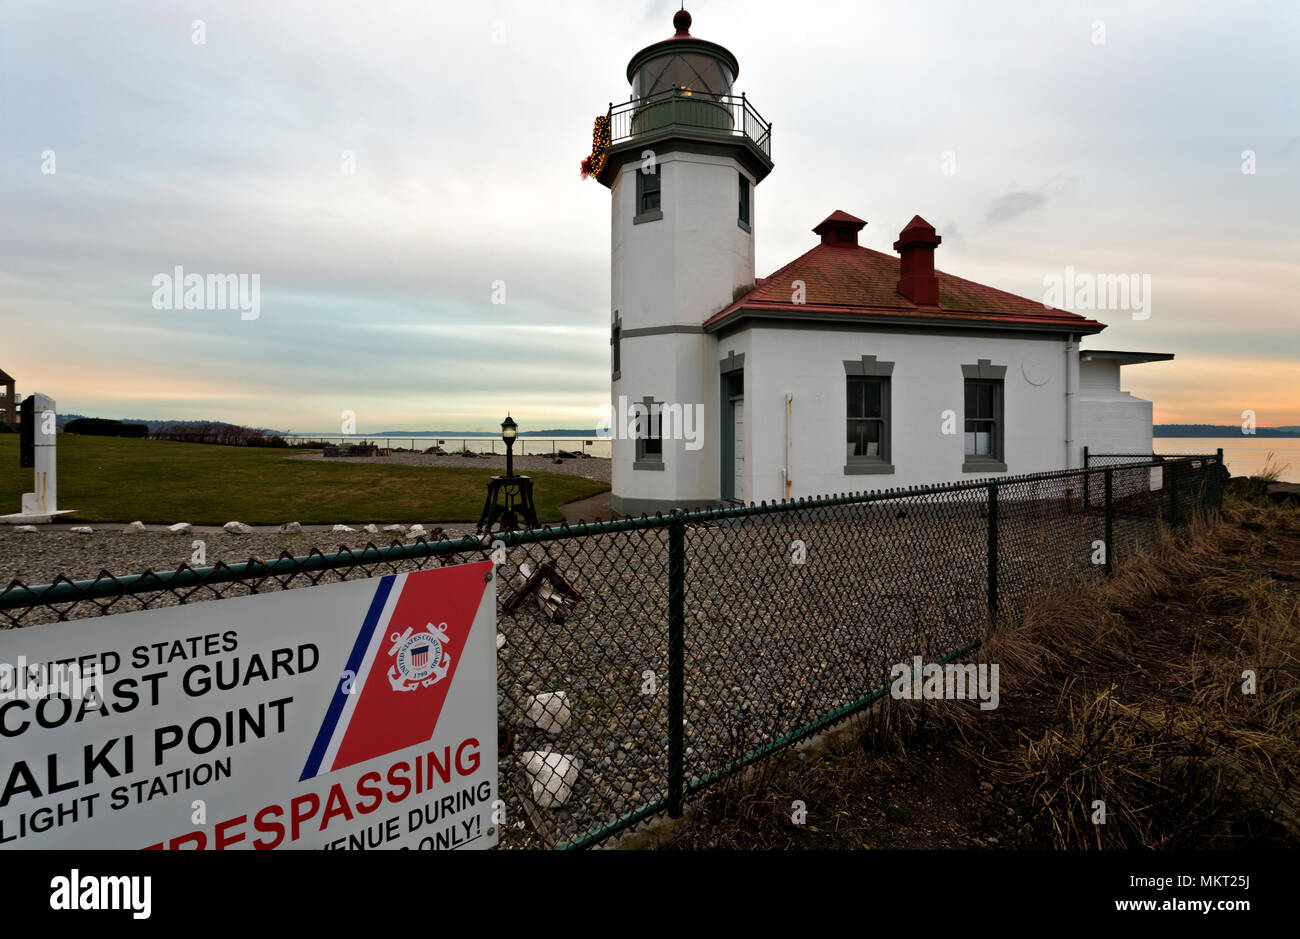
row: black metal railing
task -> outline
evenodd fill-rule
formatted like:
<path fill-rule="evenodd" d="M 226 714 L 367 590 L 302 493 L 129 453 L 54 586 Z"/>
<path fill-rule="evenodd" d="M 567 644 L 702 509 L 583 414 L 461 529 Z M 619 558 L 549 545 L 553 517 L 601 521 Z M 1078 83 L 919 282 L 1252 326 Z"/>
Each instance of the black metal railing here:
<path fill-rule="evenodd" d="M 726 137 L 745 137 L 752 141 L 765 156 L 771 157 L 771 123 L 764 120 L 744 95 L 718 95 L 677 89 L 670 90 L 609 107 L 610 145 L 675 127 Z"/>
<path fill-rule="evenodd" d="M 742 768 L 869 706 L 888 693 L 890 668 L 918 655 L 935 664 L 970 656 L 994 620 L 1021 617 L 1033 596 L 1061 584 L 1093 582 L 1152 541 L 1162 526 L 1177 528 L 1221 505 L 1223 476 L 1219 456 L 1198 456 L 805 500 L 692 511 L 449 540 L 437 539 L 191 569 L 29 586 L 16 582 L 0 592 L 0 623 L 11 628 L 496 558 L 498 580 L 500 784 L 508 815 L 502 847 L 587 847 L 660 812 L 679 815 L 687 798 Z M 563 720 L 538 720 L 539 694 L 563 692 Z M 565 768 L 543 787 L 529 766 L 558 753 Z"/>

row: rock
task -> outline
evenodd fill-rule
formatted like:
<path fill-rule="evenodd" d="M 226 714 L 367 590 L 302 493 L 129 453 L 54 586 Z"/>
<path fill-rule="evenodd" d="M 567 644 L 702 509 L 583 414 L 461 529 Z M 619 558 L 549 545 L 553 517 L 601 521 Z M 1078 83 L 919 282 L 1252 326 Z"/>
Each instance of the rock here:
<path fill-rule="evenodd" d="M 425 537 L 427 533 L 421 524 L 417 523 L 417 524 L 412 525 L 407 533 L 407 538 L 414 538 Z"/>
<path fill-rule="evenodd" d="M 565 805 L 572 793 L 572 787 L 576 783 L 581 762 L 573 757 L 548 750 L 540 751 L 527 751 L 519 755 L 523 769 L 531 784 L 533 801 L 541 808 L 550 808 Z"/>
<path fill-rule="evenodd" d="M 233 534 L 250 534 L 253 530 L 250 525 L 237 521 L 230 521 L 223 526 L 224 530 Z"/>
<path fill-rule="evenodd" d="M 496 649 L 499 650 L 505 645 L 506 641 L 505 635 L 501 633 L 496 633 Z"/>
<path fill-rule="evenodd" d="M 23 533 L 37 533 L 37 528 L 32 525 L 20 525 L 12 529 L 16 532 Z"/>
<path fill-rule="evenodd" d="M 367 532 L 365 533 L 375 534 L 379 532 L 379 528 L 372 523 L 363 526 L 362 531 Z"/>
<path fill-rule="evenodd" d="M 87 534 L 93 533 L 93 528 L 86 526 L 80 526 L 76 527 L 69 528 L 70 533 Z"/>
<path fill-rule="evenodd" d="M 570 724 L 571 716 L 565 692 L 542 692 L 533 697 L 526 711 L 526 719 L 545 732 L 555 734 L 562 732 Z"/>
<path fill-rule="evenodd" d="M 124 533 L 136 533 L 143 532 L 147 529 L 142 521 L 137 520 L 126 525 L 123 530 Z"/>
<path fill-rule="evenodd" d="M 391 524 L 383 527 L 382 531 L 398 533 L 406 533 L 406 526 L 399 524 Z"/>
<path fill-rule="evenodd" d="M 356 530 L 344 524 L 337 524 L 332 527 L 331 532 L 334 533 L 348 533 L 353 532 Z"/>
<path fill-rule="evenodd" d="M 279 530 L 281 534 L 296 534 L 302 532 L 302 527 L 300 523 L 296 521 L 291 521 L 281 525 Z"/>
<path fill-rule="evenodd" d="M 172 533 L 183 534 L 190 532 L 192 527 L 189 523 L 183 522 L 179 522 L 172 525 L 168 526 L 167 530 Z"/>

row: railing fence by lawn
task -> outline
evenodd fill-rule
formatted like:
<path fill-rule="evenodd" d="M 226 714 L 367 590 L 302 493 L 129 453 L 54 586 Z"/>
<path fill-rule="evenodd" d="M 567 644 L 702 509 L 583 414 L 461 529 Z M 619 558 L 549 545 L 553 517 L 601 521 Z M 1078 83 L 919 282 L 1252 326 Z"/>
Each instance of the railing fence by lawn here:
<path fill-rule="evenodd" d="M 0 594 L 0 625 L 17 627 L 450 565 L 497 555 L 498 598 L 501 792 L 508 805 L 502 847 L 588 847 L 662 811 L 677 817 L 686 799 L 747 765 L 860 711 L 888 693 L 890 667 L 919 655 L 928 664 L 964 658 L 977 648 L 994 618 L 1019 618 L 1033 595 L 1051 586 L 1094 581 L 1153 540 L 1161 525 L 1176 529 L 1221 505 L 1223 477 L 1220 455 L 1165 458 L 1040 474 L 546 528 L 482 538 L 428 541 L 231 564 L 28 587 L 16 581 Z"/>

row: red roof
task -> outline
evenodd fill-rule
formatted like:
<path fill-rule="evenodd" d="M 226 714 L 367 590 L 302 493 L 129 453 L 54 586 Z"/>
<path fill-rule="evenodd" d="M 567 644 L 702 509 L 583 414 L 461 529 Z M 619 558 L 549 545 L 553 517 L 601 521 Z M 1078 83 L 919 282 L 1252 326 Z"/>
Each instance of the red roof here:
<path fill-rule="evenodd" d="M 752 314 L 816 315 L 820 318 L 848 317 L 889 319 L 898 318 L 981 323 L 1095 333 L 1106 327 L 1098 321 L 936 270 L 939 305 L 919 306 L 899 293 L 900 257 L 853 245 L 821 243 L 766 278 L 756 280 L 756 288 L 704 322 L 705 329 Z M 794 303 L 794 281 L 804 282 L 804 303 Z M 858 222 L 862 221 L 838 211 L 825 222 Z"/>

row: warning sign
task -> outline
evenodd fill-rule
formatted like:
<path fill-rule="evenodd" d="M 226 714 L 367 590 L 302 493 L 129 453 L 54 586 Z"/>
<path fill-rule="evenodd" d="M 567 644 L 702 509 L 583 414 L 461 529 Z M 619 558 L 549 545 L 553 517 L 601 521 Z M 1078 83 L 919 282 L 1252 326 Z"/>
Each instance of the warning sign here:
<path fill-rule="evenodd" d="M 0 848 L 326 849 L 456 849 L 494 846 L 504 813 L 497 792 L 497 706 L 495 652 L 495 584 L 487 561 L 405 574 L 0 632 Z"/>

